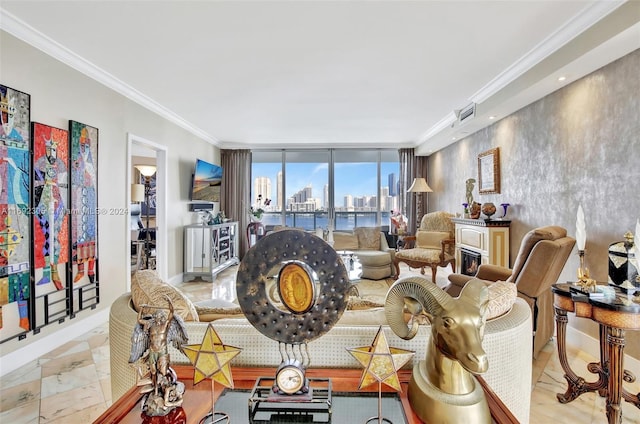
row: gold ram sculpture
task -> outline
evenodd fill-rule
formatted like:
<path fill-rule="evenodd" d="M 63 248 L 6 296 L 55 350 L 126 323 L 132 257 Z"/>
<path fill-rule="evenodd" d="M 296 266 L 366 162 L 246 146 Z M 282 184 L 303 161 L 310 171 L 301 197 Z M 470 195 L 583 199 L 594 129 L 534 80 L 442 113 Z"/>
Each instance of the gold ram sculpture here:
<path fill-rule="evenodd" d="M 416 335 L 421 315 L 428 317 L 431 323 L 431 335 L 427 348 L 425 360 L 415 362 L 408 392 L 408 398 L 413 409 L 423 422 L 430 424 L 456 423 L 475 424 L 491 423 L 490 413 L 483 390 L 473 375 L 485 373 L 488 368 L 487 356 L 481 345 L 484 334 L 485 316 L 488 300 L 488 289 L 482 281 L 473 278 L 456 299 L 423 277 L 408 277 L 396 281 L 390 288 L 386 296 L 385 315 L 392 330 L 402 339 L 411 339 Z M 411 315 L 408 322 L 405 317 Z"/>

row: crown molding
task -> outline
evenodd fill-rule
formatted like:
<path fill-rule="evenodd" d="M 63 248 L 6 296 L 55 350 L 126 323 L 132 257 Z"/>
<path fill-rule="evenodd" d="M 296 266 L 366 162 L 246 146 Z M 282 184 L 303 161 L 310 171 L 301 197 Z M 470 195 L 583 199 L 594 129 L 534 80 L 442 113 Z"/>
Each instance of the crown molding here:
<path fill-rule="evenodd" d="M 0 28 L 8 33 L 42 51 L 46 54 L 54 58 L 111 89 L 182 128 L 196 136 L 216 146 L 220 144 L 219 140 L 197 127 L 178 115 L 109 73 L 83 58 L 74 52 L 55 41 L 7 11 L 0 7 Z"/>
<path fill-rule="evenodd" d="M 626 2 L 628 0 L 616 0 L 614 1 L 597 1 L 587 6 L 579 13 L 553 33 L 539 43 L 535 47 L 493 79 L 469 98 L 471 101 L 478 104 L 483 102 L 495 94 L 553 53 Z"/>
<path fill-rule="evenodd" d="M 457 118 L 457 114 L 453 111 L 448 113 L 448 114 L 435 124 L 420 137 L 419 144 L 429 139 L 439 133 L 443 130 L 449 127 L 456 122 Z"/>

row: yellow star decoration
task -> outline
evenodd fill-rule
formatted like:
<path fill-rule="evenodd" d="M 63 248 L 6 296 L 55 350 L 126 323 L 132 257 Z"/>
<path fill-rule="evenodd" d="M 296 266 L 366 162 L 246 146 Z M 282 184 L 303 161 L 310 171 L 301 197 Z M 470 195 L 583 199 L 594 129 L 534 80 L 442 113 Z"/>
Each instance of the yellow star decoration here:
<path fill-rule="evenodd" d="M 348 351 L 365 369 L 361 378 L 359 389 L 369 386 L 377 381 L 383 383 L 396 390 L 401 391 L 397 370 L 407 363 L 413 356 L 415 352 L 397 348 L 389 347 L 386 337 L 380 326 L 372 346 L 352 348 L 347 348 Z"/>
<path fill-rule="evenodd" d="M 240 353 L 241 349 L 239 348 L 223 344 L 219 336 L 210 323 L 204 336 L 201 344 L 185 345 L 183 348 L 185 354 L 194 366 L 194 385 L 206 378 L 211 378 L 225 387 L 233 389 L 234 385 L 230 367 L 230 361 Z"/>

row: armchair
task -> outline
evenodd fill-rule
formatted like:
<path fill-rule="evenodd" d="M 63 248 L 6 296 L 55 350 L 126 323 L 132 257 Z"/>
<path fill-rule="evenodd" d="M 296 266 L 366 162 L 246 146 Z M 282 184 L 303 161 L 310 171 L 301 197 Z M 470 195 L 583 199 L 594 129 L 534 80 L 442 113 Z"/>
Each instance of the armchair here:
<path fill-rule="evenodd" d="M 550 286 L 556 282 L 562 270 L 575 243 L 575 239 L 567 236 L 566 229 L 556 226 L 548 226 L 531 230 L 524 236 L 512 269 L 489 264 L 480 264 L 475 277 L 487 281 L 507 281 L 516 284 L 518 296 L 525 300 L 530 306 L 533 319 L 533 357 L 535 358 L 539 352 L 553 335 L 554 327 L 553 299 Z M 465 285 L 473 276 L 458 274 L 452 274 L 448 277 L 450 284 L 445 289 L 451 296 L 457 296 Z"/>
<path fill-rule="evenodd" d="M 455 231 L 455 227 L 451 219 L 453 215 L 443 211 L 439 211 L 425 214 L 421 221 L 420 226 L 416 232 L 415 248 L 400 250 L 396 253 L 394 259 L 394 264 L 396 271 L 396 276 L 399 276 L 399 263 L 403 262 L 414 268 L 421 268 L 421 273 L 425 274 L 424 267 L 430 267 L 432 271 L 432 281 L 435 285 L 436 279 L 437 267 L 445 267 L 450 263 L 455 273 L 455 257 L 454 253 L 455 243 L 454 235 Z"/>

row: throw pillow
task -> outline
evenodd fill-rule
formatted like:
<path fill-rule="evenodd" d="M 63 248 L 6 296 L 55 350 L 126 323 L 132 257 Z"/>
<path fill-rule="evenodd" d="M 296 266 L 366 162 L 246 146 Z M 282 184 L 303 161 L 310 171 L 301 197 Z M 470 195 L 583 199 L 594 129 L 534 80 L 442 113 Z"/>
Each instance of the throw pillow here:
<path fill-rule="evenodd" d="M 142 270 L 136 272 L 132 278 L 131 289 L 132 301 L 137 312 L 142 305 L 149 305 L 161 307 L 168 307 L 167 301 L 165 295 L 169 297 L 173 305 L 175 314 L 180 316 L 185 321 L 199 321 L 198 315 L 193 304 L 181 291 L 160 279 L 154 270 Z"/>
<path fill-rule="evenodd" d="M 209 322 L 224 318 L 242 318 L 244 315 L 239 305 L 222 299 L 212 299 L 199 302 L 194 305 L 198 314 L 200 322 Z"/>
<path fill-rule="evenodd" d="M 366 250 L 380 250 L 381 235 L 381 231 L 380 227 L 356 227 L 353 231 L 356 236 L 357 236 L 359 249 Z"/>
<path fill-rule="evenodd" d="M 489 300 L 487 316 L 487 320 L 495 319 L 505 314 L 510 311 L 517 297 L 517 289 L 515 284 L 504 281 L 499 281 L 495 282 L 488 282 Z"/>
<path fill-rule="evenodd" d="M 354 250 L 358 250 L 358 238 L 354 234 L 342 232 L 333 232 L 333 237 L 334 241 L 333 248 L 336 250 L 348 250 L 352 251 Z"/>

